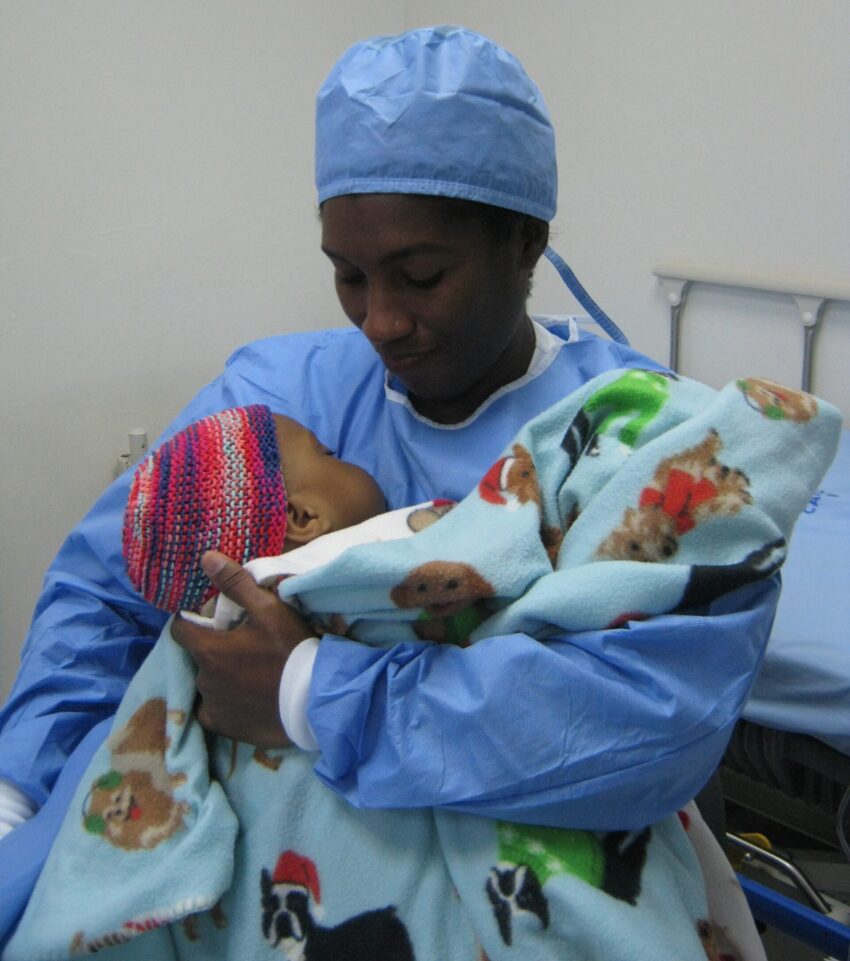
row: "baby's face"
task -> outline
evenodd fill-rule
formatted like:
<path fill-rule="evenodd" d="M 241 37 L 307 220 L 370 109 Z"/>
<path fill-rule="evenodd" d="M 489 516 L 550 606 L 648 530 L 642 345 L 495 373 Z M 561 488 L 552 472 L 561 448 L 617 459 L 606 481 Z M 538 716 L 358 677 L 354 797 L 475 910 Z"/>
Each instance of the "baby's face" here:
<path fill-rule="evenodd" d="M 321 444 L 313 433 L 293 419 L 275 414 L 275 419 L 284 480 L 288 496 L 307 498 L 315 504 L 330 524 L 330 530 L 337 530 L 357 524 L 386 511 L 386 501 L 379 487 L 367 472 L 353 464 L 337 459 L 331 450 Z"/>

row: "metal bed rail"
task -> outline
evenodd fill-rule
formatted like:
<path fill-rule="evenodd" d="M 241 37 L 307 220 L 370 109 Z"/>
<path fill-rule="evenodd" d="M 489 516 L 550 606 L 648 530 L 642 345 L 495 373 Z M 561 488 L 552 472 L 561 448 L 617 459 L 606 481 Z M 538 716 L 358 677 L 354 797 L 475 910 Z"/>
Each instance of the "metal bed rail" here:
<path fill-rule="evenodd" d="M 798 890 L 807 903 L 802 903 L 753 879 L 739 871 L 738 876 L 751 911 L 755 919 L 823 953 L 828 957 L 845 961 L 850 960 L 850 927 L 836 916 L 836 903 L 821 893 L 806 873 L 791 860 L 733 833 L 726 833 L 728 843 L 743 852 L 744 860 L 749 863 L 759 862 L 783 876 Z"/>
<path fill-rule="evenodd" d="M 793 298 L 798 307 L 804 335 L 801 387 L 804 391 L 811 391 L 814 344 L 815 335 L 828 302 L 850 302 L 850 284 L 825 281 L 816 283 L 801 279 L 752 274 L 733 269 L 675 264 L 664 264 L 656 267 L 653 272 L 659 279 L 666 293 L 671 312 L 669 367 L 674 371 L 678 371 L 681 316 L 691 286 L 696 283 L 786 294 Z"/>

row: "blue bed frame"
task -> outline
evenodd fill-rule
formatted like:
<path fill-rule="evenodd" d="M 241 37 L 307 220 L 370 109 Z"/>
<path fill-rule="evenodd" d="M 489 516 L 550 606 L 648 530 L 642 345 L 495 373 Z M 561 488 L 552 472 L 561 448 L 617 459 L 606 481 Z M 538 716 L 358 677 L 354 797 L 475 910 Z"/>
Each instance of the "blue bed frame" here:
<path fill-rule="evenodd" d="M 759 921 L 833 958 L 840 959 L 850 959 L 850 927 L 752 879 L 740 874 L 739 878 L 753 916 Z"/>

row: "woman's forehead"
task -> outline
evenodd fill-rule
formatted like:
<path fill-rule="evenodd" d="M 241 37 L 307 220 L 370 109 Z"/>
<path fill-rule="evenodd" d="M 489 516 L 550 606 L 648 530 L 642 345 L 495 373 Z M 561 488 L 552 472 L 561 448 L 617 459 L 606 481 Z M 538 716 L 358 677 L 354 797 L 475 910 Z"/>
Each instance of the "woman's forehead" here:
<path fill-rule="evenodd" d="M 322 207 L 323 240 L 350 232 L 355 233 L 361 232 L 364 224 L 369 224 L 371 228 L 379 230 L 382 235 L 404 237 L 413 235 L 426 237 L 433 236 L 436 242 L 443 239 L 446 223 L 450 219 L 449 208 L 442 198 L 400 194 L 362 194 L 337 197 L 325 202 Z"/>
<path fill-rule="evenodd" d="M 331 259 L 351 262 L 374 261 L 383 265 L 413 257 L 456 252 L 477 245 L 483 238 L 482 226 L 473 218 L 460 218 L 453 216 L 449 207 L 439 198 L 404 195 L 347 195 L 327 201 L 323 206 L 322 225 L 322 249 Z"/>

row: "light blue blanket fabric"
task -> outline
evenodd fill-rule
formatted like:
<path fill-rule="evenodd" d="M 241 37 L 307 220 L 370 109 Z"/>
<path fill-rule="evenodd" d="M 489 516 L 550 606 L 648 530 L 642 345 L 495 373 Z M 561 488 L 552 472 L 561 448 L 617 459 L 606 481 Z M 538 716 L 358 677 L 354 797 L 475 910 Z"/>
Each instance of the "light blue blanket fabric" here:
<path fill-rule="evenodd" d="M 398 622 L 406 620 L 409 638 L 443 639 L 457 607 L 468 625 L 478 619 L 468 640 L 521 631 L 541 639 L 554 630 L 584 631 L 687 608 L 693 609 L 730 590 L 773 573 L 783 561 L 790 532 L 835 454 L 841 419 L 836 409 L 805 394 L 755 379 L 741 380 L 718 392 L 695 381 L 647 371 L 607 372 L 530 422 L 471 494 L 446 518 L 410 540 L 354 548 L 331 563 L 280 586 L 281 597 L 295 595 L 312 617 L 346 621 L 346 634 L 372 643 L 403 639 Z"/>
<path fill-rule="evenodd" d="M 435 810 L 365 811 L 354 809 L 314 778 L 314 758 L 293 748 L 267 755 L 222 739 L 209 743 L 193 717 L 194 670 L 166 630 L 122 702 L 110 739 L 92 760 L 18 930 L 2 956 L 9 961 L 62 958 L 110 946 L 115 958 L 464 959 L 582 959 L 702 958 L 710 934 L 701 874 L 689 841 L 675 816 L 641 831 L 603 834 L 515 825 Z M 791 529 L 834 454 L 841 420 L 836 410 L 810 397 L 751 379 L 718 392 L 693 382 L 648 372 L 620 371 L 601 376 L 530 423 L 470 495 L 447 515 L 406 541 L 356 547 L 321 569 L 280 584 L 281 595 L 295 594 L 312 616 L 371 644 L 396 643 L 406 629 L 411 638 L 468 645 L 497 632 L 528 631 L 543 639 L 552 628 L 584 629 L 696 606 L 728 590 L 773 573 L 781 562 Z"/>
<path fill-rule="evenodd" d="M 314 757 L 294 748 L 259 755 L 249 746 L 219 739 L 206 754 L 199 725 L 182 709 L 191 705 L 192 667 L 166 630 L 128 690 L 107 749 L 97 756 L 74 803 L 23 918 L 4 953 L 6 961 L 67 958 L 102 950 L 114 958 L 199 961 L 274 958 L 478 961 L 482 945 L 491 961 L 516 957 L 562 961 L 626 957 L 654 960 L 661 943 L 680 959 L 702 959 L 698 924 L 708 916 L 700 872 L 688 839 L 675 817 L 642 832 L 603 835 L 507 824 L 443 811 L 358 811 L 318 781 L 312 771 Z"/>

